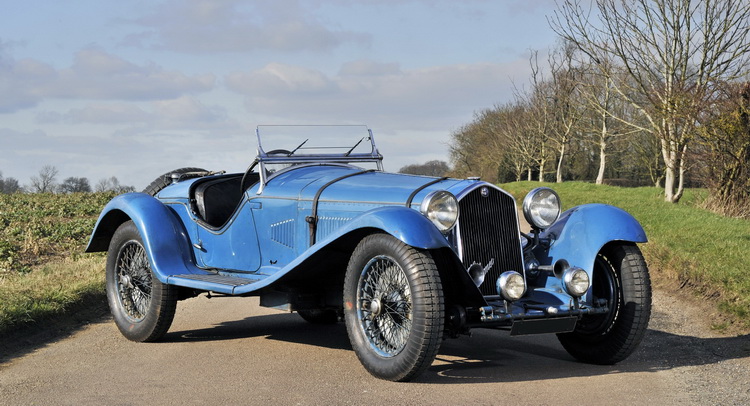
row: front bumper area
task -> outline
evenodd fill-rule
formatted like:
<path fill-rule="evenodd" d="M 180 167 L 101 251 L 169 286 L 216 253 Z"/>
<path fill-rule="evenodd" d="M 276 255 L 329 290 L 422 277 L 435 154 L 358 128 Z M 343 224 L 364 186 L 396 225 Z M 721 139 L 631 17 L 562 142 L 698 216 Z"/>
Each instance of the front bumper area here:
<path fill-rule="evenodd" d="M 548 305 L 536 302 L 528 302 L 520 301 L 512 303 L 501 300 L 488 301 L 488 305 L 469 311 L 468 320 L 468 325 L 472 327 L 486 327 L 509 328 L 512 335 L 522 335 L 570 332 L 574 330 L 577 322 L 582 317 L 592 315 L 601 315 L 610 312 L 606 301 L 599 301 L 593 306 L 583 305 L 575 301 L 570 305 Z"/>

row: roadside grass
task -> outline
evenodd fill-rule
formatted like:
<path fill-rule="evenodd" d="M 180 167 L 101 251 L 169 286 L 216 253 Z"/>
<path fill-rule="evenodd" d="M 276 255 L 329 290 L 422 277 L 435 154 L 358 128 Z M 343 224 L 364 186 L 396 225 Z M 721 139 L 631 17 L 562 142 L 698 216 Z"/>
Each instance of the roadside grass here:
<path fill-rule="evenodd" d="M 101 209 L 113 197 L 114 193 L 78 193 L 74 194 L 0 194 L 0 335 L 22 324 L 36 322 L 60 315 L 87 297 L 104 294 L 104 256 L 100 254 L 83 254 L 84 249 Z"/>
<path fill-rule="evenodd" d="M 87 297 L 104 296 L 104 255 L 94 254 L 76 259 L 59 259 L 44 265 L 38 266 L 31 272 L 9 275 L 0 280 L 0 335 L 17 327 L 29 323 L 40 321 L 63 314 Z"/>
<path fill-rule="evenodd" d="M 675 288 L 688 288 L 697 295 L 707 300 L 733 320 L 721 320 L 714 323 L 714 329 L 723 330 L 733 324 L 744 330 L 750 329 L 750 274 L 745 270 L 750 251 L 750 221 L 723 217 L 696 206 L 706 197 L 706 190 L 688 189 L 679 204 L 664 203 L 662 189 L 653 187 L 625 188 L 579 182 L 566 182 L 561 184 L 532 182 L 515 182 L 499 185 L 520 200 L 533 188 L 541 186 L 551 187 L 559 194 L 565 209 L 585 203 L 603 203 L 617 206 L 629 212 L 640 222 L 647 234 L 649 242 L 640 246 L 648 262 L 653 279 L 658 283 L 666 283 Z"/>

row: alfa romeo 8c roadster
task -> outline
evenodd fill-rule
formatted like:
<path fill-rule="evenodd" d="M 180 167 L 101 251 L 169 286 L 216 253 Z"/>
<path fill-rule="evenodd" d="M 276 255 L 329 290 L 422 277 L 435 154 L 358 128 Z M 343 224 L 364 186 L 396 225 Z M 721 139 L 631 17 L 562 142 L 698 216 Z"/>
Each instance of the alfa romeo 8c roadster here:
<path fill-rule="evenodd" d="M 587 363 L 614 364 L 626 358 L 636 349 L 647 328 L 652 304 L 648 268 L 636 244 L 648 241 L 640 224 L 624 210 L 601 204 L 580 205 L 561 213 L 561 202 L 556 192 L 544 186 L 533 190 L 523 199 L 521 211 L 531 229 L 522 232 L 515 198 L 495 185 L 476 179 L 435 178 L 385 172 L 372 132 L 365 126 L 258 126 L 257 156 L 243 174 L 183 167 L 158 178 L 141 193 L 119 194 L 104 207 L 85 251 L 107 251 L 106 282 L 108 302 L 117 327 L 127 339 L 140 342 L 156 341 L 165 335 L 172 323 L 178 301 L 202 294 L 259 297 L 259 305 L 294 312 L 310 323 L 335 323 L 343 320 L 353 349 L 365 369 L 378 378 L 396 381 L 411 381 L 431 365 L 444 339 L 461 337 L 474 328 L 506 329 L 511 336 L 554 333 L 570 356 Z"/>

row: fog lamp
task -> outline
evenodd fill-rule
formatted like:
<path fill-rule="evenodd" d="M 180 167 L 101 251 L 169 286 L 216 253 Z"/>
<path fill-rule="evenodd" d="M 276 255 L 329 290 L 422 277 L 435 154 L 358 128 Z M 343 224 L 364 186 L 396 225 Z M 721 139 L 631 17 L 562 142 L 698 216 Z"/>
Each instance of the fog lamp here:
<path fill-rule="evenodd" d="M 505 299 L 509 301 L 516 301 L 522 297 L 526 290 L 526 286 L 524 278 L 521 274 L 515 271 L 506 271 L 497 279 L 496 286 L 498 293 Z"/>
<path fill-rule="evenodd" d="M 563 283 L 568 294 L 575 297 L 581 297 L 587 292 L 590 286 L 590 279 L 587 272 L 580 268 L 576 267 L 570 267 L 563 272 Z"/>

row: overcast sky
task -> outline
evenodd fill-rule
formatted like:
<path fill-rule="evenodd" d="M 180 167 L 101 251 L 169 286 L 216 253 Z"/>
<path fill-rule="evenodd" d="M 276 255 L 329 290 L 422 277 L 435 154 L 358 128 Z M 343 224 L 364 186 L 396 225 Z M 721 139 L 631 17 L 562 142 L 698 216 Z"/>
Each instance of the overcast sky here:
<path fill-rule="evenodd" d="M 447 145 L 451 132 L 471 121 L 473 113 L 510 100 L 513 87 L 527 84 L 529 48 L 545 53 L 557 40 L 545 19 L 556 8 L 553 0 L 312 0 L 134 1 L 72 0 L 68 1 L 0 0 L 0 173 L 25 185 L 46 164 L 59 169 L 58 182 L 69 176 L 88 177 L 92 185 L 102 178 L 116 176 L 120 182 L 140 189 L 160 174 L 179 167 L 194 166 L 215 170 L 242 171 L 255 156 L 254 128 L 264 124 L 367 124 L 374 132 L 387 170 L 395 171 L 404 165 L 438 159 L 449 161 Z"/>

